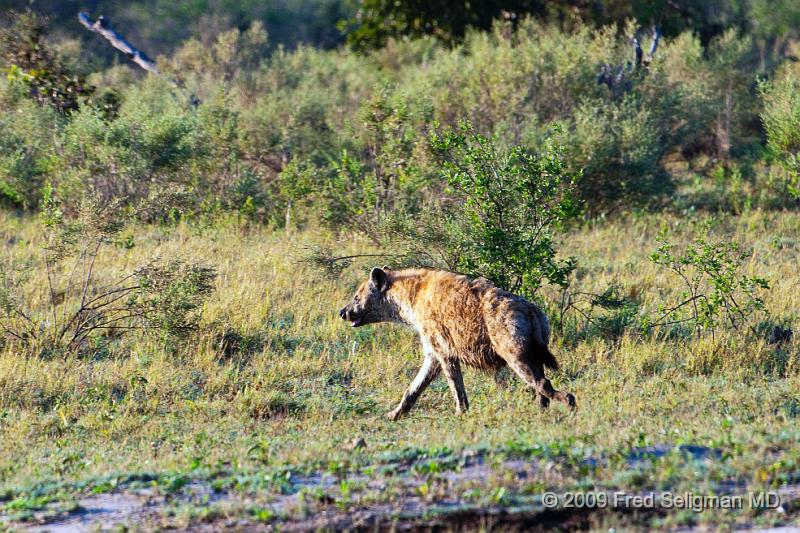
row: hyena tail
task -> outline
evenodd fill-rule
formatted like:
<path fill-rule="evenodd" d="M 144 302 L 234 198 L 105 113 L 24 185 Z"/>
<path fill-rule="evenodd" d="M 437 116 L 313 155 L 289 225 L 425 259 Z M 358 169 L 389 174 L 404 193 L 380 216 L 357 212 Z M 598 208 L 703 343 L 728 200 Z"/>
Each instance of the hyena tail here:
<path fill-rule="evenodd" d="M 542 365 L 554 370 L 558 370 L 559 366 L 554 356 L 546 345 L 532 341 L 528 346 L 526 355 L 529 361 L 538 365 Z"/>

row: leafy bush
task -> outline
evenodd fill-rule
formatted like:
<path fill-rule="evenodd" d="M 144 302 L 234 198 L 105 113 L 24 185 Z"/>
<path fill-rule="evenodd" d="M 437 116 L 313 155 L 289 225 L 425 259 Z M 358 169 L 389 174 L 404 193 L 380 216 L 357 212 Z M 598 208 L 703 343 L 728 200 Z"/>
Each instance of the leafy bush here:
<path fill-rule="evenodd" d="M 657 238 L 659 246 L 651 255 L 651 261 L 668 268 L 683 282 L 684 290 L 681 295 L 682 301 L 670 306 L 660 305 L 658 310 L 660 317 L 649 319 L 641 326 L 645 330 L 656 327 L 675 324 L 686 324 L 696 330 L 709 330 L 713 333 L 716 328 L 727 326 L 738 331 L 745 327 L 756 333 L 754 325 L 760 322 L 766 312 L 764 301 L 757 295 L 760 289 L 769 289 L 769 284 L 764 278 L 742 274 L 741 267 L 749 255 L 740 251 L 738 244 L 726 239 L 710 240 L 702 236 L 695 237 L 694 241 L 679 253 L 676 246 L 668 241 L 666 229 L 662 231 Z"/>
<path fill-rule="evenodd" d="M 555 234 L 568 221 L 580 212 L 572 194 L 578 177 L 567 170 L 560 148 L 550 139 L 540 153 L 532 153 L 520 146 L 505 150 L 498 147 L 495 141 L 475 132 L 471 124 L 462 122 L 457 129 L 433 129 L 428 136 L 429 148 L 445 186 L 431 194 L 430 187 L 423 195 L 425 199 L 413 210 L 395 209 L 374 219 L 374 223 L 352 225 L 351 229 L 371 239 L 387 253 L 335 257 L 326 247 L 313 247 L 305 260 L 334 275 L 357 258 L 389 257 L 395 265 L 425 265 L 445 268 L 475 277 L 486 277 L 499 286 L 532 298 L 545 282 L 566 287 L 576 263 L 574 258 L 563 260 L 557 257 Z M 332 199 L 343 197 L 333 193 Z"/>
<path fill-rule="evenodd" d="M 748 133 L 748 125 L 755 117 L 756 102 L 753 92 L 755 78 L 752 73 L 756 63 L 753 44 L 749 36 L 740 36 L 733 30 L 729 30 L 710 42 L 708 50 L 709 59 L 708 66 L 709 94 L 713 94 L 714 98 L 709 100 L 709 110 L 714 118 L 713 123 L 717 154 L 724 159 L 729 159 L 731 151 L 747 142 L 745 138 Z"/>
<path fill-rule="evenodd" d="M 437 214 L 443 221 L 445 253 L 455 259 L 455 269 L 473 276 L 485 276 L 500 287 L 532 297 L 545 281 L 564 286 L 575 264 L 574 259 L 562 260 L 557 259 L 554 233 L 564 223 L 578 213 L 572 193 L 577 176 L 566 171 L 559 146 L 550 143 L 538 154 L 531 154 L 521 146 L 502 153 L 490 139 L 474 132 L 469 124 L 463 122 L 458 130 L 434 131 L 430 139 L 432 148 L 442 159 L 443 176 L 451 188 L 451 201 Z"/>
<path fill-rule="evenodd" d="M 256 20 L 244 33 L 237 28 L 219 33 L 213 43 L 204 43 L 194 38 L 187 41 L 179 48 L 171 59 L 171 69 L 175 75 L 194 90 L 203 101 L 211 95 L 204 92 L 206 88 L 215 86 L 221 82 L 226 84 L 235 79 L 244 78 L 254 71 L 266 53 L 268 39 L 262 23 Z"/>
<path fill-rule="evenodd" d="M 662 206 L 675 196 L 688 165 L 698 168 L 698 181 L 722 190 L 701 203 L 690 197 L 687 204 L 725 210 L 730 205 L 784 206 L 773 198 L 789 191 L 772 185 L 760 173 L 759 104 L 752 91 L 760 41 L 733 30 L 709 40 L 686 33 L 663 39 L 652 59 L 633 65 L 631 38 L 638 34 L 645 49 L 650 42 L 635 22 L 597 29 L 581 23 L 566 27 L 530 19 L 498 22 L 491 32 L 466 31 L 462 44 L 446 47 L 429 38 L 389 42 L 384 49 L 358 55 L 346 50 L 279 49 L 266 58 L 268 46 L 263 29 L 255 24 L 246 29 L 219 33 L 205 41 L 193 40 L 160 64 L 185 85 L 177 88 L 159 78 L 138 79 L 119 66 L 91 78 L 116 90 L 78 101 L 69 113 L 51 118 L 49 124 L 22 110 L 30 125 L 12 118 L 31 91 L 15 81 L 0 103 L 11 131 L 0 133 L 0 180 L 4 204 L 31 208 L 36 204 L 42 182 L 54 184 L 67 209 L 76 209 L 84 190 L 134 203 L 158 188 L 180 187 L 192 194 L 195 208 L 208 212 L 232 211 L 248 219 L 278 223 L 320 220 L 336 228 L 362 228 L 376 241 L 385 221 L 399 214 L 418 215 L 422 207 L 446 200 L 444 181 L 434 173 L 423 134 L 433 119 L 449 128 L 466 118 L 504 152 L 520 145 L 535 153 L 551 134 L 550 123 L 563 124 L 559 139 L 568 171 L 582 174 L 574 190 L 591 216 L 634 206 Z M 609 88 L 601 73 L 621 72 L 621 82 Z"/>
<path fill-rule="evenodd" d="M 800 198 L 800 74 L 797 70 L 785 69 L 774 83 L 762 83 L 760 87 L 761 98 L 764 102 L 764 110 L 761 116 L 767 136 L 768 146 L 786 173 L 785 187 L 787 192 L 796 198 Z"/>
<path fill-rule="evenodd" d="M 65 129 L 63 155 L 56 183 L 60 195 L 68 206 L 76 206 L 87 191 L 107 201 L 116 198 L 134 201 L 147 197 L 153 186 L 192 185 L 193 167 L 202 154 L 201 134 L 198 127 L 196 113 L 175 101 L 163 81 L 153 78 L 142 86 L 130 90 L 126 93 L 117 117 L 109 121 L 92 107 L 83 107 L 73 117 Z"/>
<path fill-rule="evenodd" d="M 54 109 L 42 107 L 24 98 L 17 98 L 5 91 L 0 82 L 0 104 L 6 111 L 0 115 L 0 206 L 29 209 L 38 205 L 43 182 L 55 164 L 54 151 L 54 137 L 59 134 L 62 126 L 62 119 Z"/>
<path fill-rule="evenodd" d="M 385 89 L 377 91 L 359 110 L 355 134 L 341 152 L 338 159 L 319 166 L 300 161 L 291 162 L 277 180 L 273 191 L 283 207 L 292 202 L 304 210 L 301 215 L 307 218 L 313 213 L 315 218 L 338 230 L 348 229 L 360 232 L 378 243 L 382 224 L 395 215 L 415 214 L 426 183 L 424 145 L 414 123 L 424 122 L 411 114 L 407 99 L 393 95 Z"/>
<path fill-rule="evenodd" d="M 694 95 L 684 87 L 687 79 L 670 79 L 665 61 L 682 50 L 663 52 L 663 43 L 647 68 L 634 71 L 625 68 L 633 49 L 614 27 L 593 31 L 584 26 L 568 32 L 530 20 L 522 20 L 514 33 L 506 33 L 500 26 L 491 34 L 469 34 L 462 48 L 437 55 L 425 68 L 425 78 L 407 82 L 416 91 L 430 95 L 435 118 L 446 125 L 454 125 L 459 117 L 469 118 L 478 130 L 495 136 L 501 146 L 524 145 L 534 150 L 550 135 L 549 124 L 559 122 L 564 126 L 560 142 L 565 148 L 565 161 L 572 172 L 584 171 L 576 191 L 591 213 L 610 211 L 622 205 L 659 203 L 674 189 L 674 183 L 664 161 L 667 155 L 692 142 L 696 136 L 693 126 L 704 111 L 693 101 Z M 598 82 L 598 75 L 607 65 L 619 65 L 625 74 L 625 86 L 613 91 Z M 626 35 L 636 33 L 634 24 L 625 29 Z"/>
<path fill-rule="evenodd" d="M 598 101 L 587 103 L 576 110 L 572 127 L 566 135 L 564 142 L 573 169 L 583 169 L 583 175 L 578 184 L 579 196 L 585 200 L 589 212 L 598 213 L 633 203 L 641 205 L 663 201 L 664 196 L 675 188 L 669 173 L 662 166 L 661 161 L 671 146 L 668 137 L 668 120 L 658 112 L 666 110 L 656 108 L 642 98 L 634 94 L 628 94 L 619 103 Z"/>
<path fill-rule="evenodd" d="M 610 340 L 617 340 L 627 333 L 646 336 L 656 333 L 667 336 L 697 334 L 709 331 L 713 336 L 717 330 L 749 334 L 759 337 L 774 338 L 787 334 L 770 321 L 762 293 L 770 288 L 768 281 L 762 277 L 749 275 L 743 272 L 744 262 L 752 257 L 752 252 L 742 251 L 738 243 L 727 238 L 712 236 L 710 220 L 696 226 L 695 235 L 690 243 L 682 246 L 671 242 L 666 228 L 661 230 L 656 239 L 658 246 L 649 256 L 652 262 L 665 268 L 671 273 L 681 289 L 678 302 L 663 302 L 660 297 L 648 298 L 636 286 L 625 292 L 615 282 L 598 294 L 576 290 L 572 284 L 563 290 L 558 305 L 559 313 L 554 315 L 556 327 L 562 330 L 567 326 L 576 339 L 601 337 Z"/>
<path fill-rule="evenodd" d="M 31 349 L 50 351 L 80 352 L 94 345 L 102 345 L 127 332 L 141 330 L 179 337 L 197 326 L 198 314 L 205 297 L 213 290 L 215 269 L 174 259 L 165 263 L 156 259 L 113 281 L 102 282 L 96 271 L 96 266 L 109 246 L 132 246 L 132 241 L 122 236 L 128 220 L 119 202 L 84 201 L 75 217 L 65 216 L 51 188 L 45 190 L 42 222 L 46 231 L 41 260 L 18 265 L 5 265 L 0 272 L 0 330 L 5 338 Z M 36 273 L 44 273 L 47 294 L 43 296 L 44 306 L 35 307 L 26 302 L 37 301 L 35 286 L 31 284 Z"/>
<path fill-rule="evenodd" d="M 584 325 L 570 323 L 577 328 L 577 338 L 594 338 L 598 337 L 615 341 L 619 339 L 633 328 L 637 328 L 641 321 L 642 310 L 641 303 L 629 295 L 623 294 L 620 286 L 616 284 L 609 285 L 602 293 L 596 294 L 575 290 L 572 284 L 561 291 L 561 296 L 558 304 L 559 314 L 553 316 L 555 326 L 563 333 L 565 324 L 569 315 L 575 315 Z"/>
<path fill-rule="evenodd" d="M 45 20 L 29 11 L 25 13 L 12 13 L 12 22 L 9 26 L 0 31 L 0 66 L 6 73 L 11 83 L 21 86 L 30 97 L 41 104 L 50 106 L 62 113 L 67 113 L 77 110 L 82 103 L 89 102 L 95 89 L 85 81 L 84 77 L 72 72 L 44 42 Z"/>

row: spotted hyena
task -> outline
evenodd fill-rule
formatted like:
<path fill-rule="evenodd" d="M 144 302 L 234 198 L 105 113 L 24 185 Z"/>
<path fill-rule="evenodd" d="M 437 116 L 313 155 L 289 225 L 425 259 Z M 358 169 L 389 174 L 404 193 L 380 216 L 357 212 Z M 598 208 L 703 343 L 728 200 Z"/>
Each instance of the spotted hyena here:
<path fill-rule="evenodd" d="M 550 329 L 547 318 L 537 306 L 521 297 L 496 287 L 484 278 L 475 279 L 445 271 L 429 269 L 405 269 L 395 271 L 386 268 L 372 268 L 369 278 L 360 285 L 352 301 L 340 310 L 340 316 L 354 327 L 385 321 L 400 323 L 414 328 L 420 334 L 424 355 L 423 365 L 395 409 L 386 415 L 394 421 L 410 410 L 424 389 L 442 372 L 455 399 L 457 414 L 469 408 L 460 367 L 462 363 L 482 370 L 493 370 L 507 365 L 539 394 L 540 405 L 546 407 L 553 398 L 574 408 L 576 400 L 572 394 L 554 390 L 544 371 L 545 366 L 555 369 L 559 366 L 548 348 Z"/>

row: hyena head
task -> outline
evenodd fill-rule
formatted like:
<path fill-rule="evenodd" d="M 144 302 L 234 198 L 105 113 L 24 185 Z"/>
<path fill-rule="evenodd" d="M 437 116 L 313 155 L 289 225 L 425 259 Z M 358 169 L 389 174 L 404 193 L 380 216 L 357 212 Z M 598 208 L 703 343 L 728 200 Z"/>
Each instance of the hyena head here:
<path fill-rule="evenodd" d="M 371 270 L 369 278 L 360 285 L 350 303 L 340 310 L 339 315 L 343 319 L 351 322 L 351 326 L 357 327 L 367 324 L 390 320 L 389 307 L 385 297 L 386 291 L 390 285 L 389 277 L 385 269 L 375 267 Z"/>

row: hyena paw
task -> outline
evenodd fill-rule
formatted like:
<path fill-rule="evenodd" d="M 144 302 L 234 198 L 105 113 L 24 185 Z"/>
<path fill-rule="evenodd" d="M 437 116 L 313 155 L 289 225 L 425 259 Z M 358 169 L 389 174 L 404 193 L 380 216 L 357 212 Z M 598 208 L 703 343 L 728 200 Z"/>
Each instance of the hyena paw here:
<path fill-rule="evenodd" d="M 549 407 L 550 401 L 546 396 L 540 394 L 538 400 L 538 401 L 540 408 L 544 409 Z"/>
<path fill-rule="evenodd" d="M 400 410 L 396 409 L 385 414 L 385 417 L 389 420 L 393 421 L 397 421 L 402 416 L 402 412 Z"/>
<path fill-rule="evenodd" d="M 567 402 L 568 406 L 572 409 L 576 409 L 576 400 L 574 395 L 570 393 L 567 393 L 566 398 L 567 396 Z"/>

